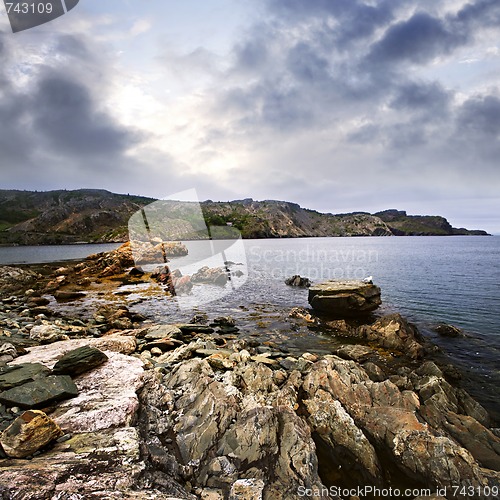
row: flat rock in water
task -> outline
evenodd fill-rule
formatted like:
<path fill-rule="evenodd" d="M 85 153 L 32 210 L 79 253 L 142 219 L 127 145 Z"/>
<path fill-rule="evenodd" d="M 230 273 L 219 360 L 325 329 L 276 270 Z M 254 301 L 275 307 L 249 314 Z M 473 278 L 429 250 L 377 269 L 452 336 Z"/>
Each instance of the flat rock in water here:
<path fill-rule="evenodd" d="M 66 375 L 50 375 L 50 376 L 32 381 L 0 393 L 0 402 L 8 406 L 17 406 L 24 409 L 38 408 L 47 406 L 61 400 L 77 396 L 79 391 L 70 377 Z"/>
<path fill-rule="evenodd" d="M 4 391 L 31 381 L 48 376 L 50 374 L 50 370 L 42 364 L 38 363 L 22 363 L 24 364 L 12 365 L 0 368 L 0 390 Z"/>
<path fill-rule="evenodd" d="M 53 374 L 69 375 L 74 376 L 79 375 L 96 367 L 99 366 L 108 360 L 108 357 L 101 351 L 95 347 L 87 346 L 82 346 L 67 353 L 56 363 L 53 369 Z"/>
<path fill-rule="evenodd" d="M 184 333 L 192 332 L 195 333 L 205 333 L 209 334 L 214 332 L 214 328 L 213 328 L 209 326 L 196 324 L 181 324 L 183 325 L 178 325 L 178 328 Z"/>
<path fill-rule="evenodd" d="M 351 280 L 331 280 L 313 286 L 309 288 L 308 302 L 316 310 L 328 314 L 333 317 L 344 318 L 351 318 L 365 315 L 370 313 L 379 307 L 381 303 L 381 292 L 379 287 L 375 285 L 361 281 Z"/>
<path fill-rule="evenodd" d="M 69 301 L 85 297 L 86 294 L 84 292 L 76 291 L 56 291 L 53 295 L 57 301 Z"/>
<path fill-rule="evenodd" d="M 49 417 L 44 412 L 36 410 L 28 410 L 18 417 L 14 421 L 0 436 L 0 442 L 5 452 L 9 457 L 18 458 L 24 458 L 34 453 L 62 435 L 60 427 Z"/>

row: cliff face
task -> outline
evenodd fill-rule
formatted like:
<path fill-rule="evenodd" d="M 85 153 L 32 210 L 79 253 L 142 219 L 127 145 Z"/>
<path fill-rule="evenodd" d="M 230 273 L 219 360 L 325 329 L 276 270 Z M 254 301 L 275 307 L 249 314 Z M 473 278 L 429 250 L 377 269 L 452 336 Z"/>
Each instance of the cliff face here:
<path fill-rule="evenodd" d="M 74 191 L 61 191 L 40 192 L 0 190 L 0 244 L 57 244 L 83 242 L 122 242 L 128 239 L 127 223 L 130 217 L 142 207 L 156 201 L 150 198 L 116 194 L 103 190 L 82 189 Z M 405 211 L 389 210 L 372 215 L 368 213 L 360 212 L 333 215 L 305 209 L 294 203 L 273 200 L 259 201 L 247 199 L 228 202 L 205 201 L 201 204 L 207 225 L 223 227 L 233 226 L 239 230 L 244 238 L 317 237 L 340 236 L 440 235 L 467 234 L 488 234 L 483 231 L 472 231 L 452 228 L 445 218 L 437 216 L 408 216 Z M 176 217 L 175 223 L 182 226 L 183 234 L 189 233 L 189 221 Z"/>
<path fill-rule="evenodd" d="M 333 236 L 354 236 L 393 235 L 387 225 L 378 217 L 365 213 L 344 214 L 340 215 L 324 214 L 312 210 L 304 209 L 297 204 L 281 201 L 269 200 L 265 201 L 243 200 L 228 203 L 214 202 L 203 202 L 202 208 L 209 225 L 224 225 L 228 223 L 239 229 L 244 238 L 306 237 Z"/>
<path fill-rule="evenodd" d="M 431 216 L 407 215 L 406 211 L 402 211 L 391 209 L 374 214 L 387 224 L 391 232 L 396 235 L 420 236 L 423 235 L 487 235 L 486 231 L 476 230 L 470 230 L 463 228 L 453 228 L 445 218 L 440 216 Z"/>

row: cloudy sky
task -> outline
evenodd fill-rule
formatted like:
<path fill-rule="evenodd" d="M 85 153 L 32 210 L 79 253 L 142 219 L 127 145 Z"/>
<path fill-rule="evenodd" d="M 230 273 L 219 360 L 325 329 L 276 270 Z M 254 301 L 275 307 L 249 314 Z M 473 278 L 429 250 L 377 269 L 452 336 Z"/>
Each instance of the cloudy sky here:
<path fill-rule="evenodd" d="M 241 198 L 284 199 L 324 212 L 376 211 L 388 208 L 406 209 L 409 213 L 445 215 L 453 225 L 500 231 L 500 0 L 203 0 L 83 0 L 65 16 L 39 27 L 13 35 L 2 4 L 0 8 L 0 153 L 1 187 L 12 189 L 106 188 L 112 191 L 161 197 L 195 187 L 201 199 L 228 200 Z"/>

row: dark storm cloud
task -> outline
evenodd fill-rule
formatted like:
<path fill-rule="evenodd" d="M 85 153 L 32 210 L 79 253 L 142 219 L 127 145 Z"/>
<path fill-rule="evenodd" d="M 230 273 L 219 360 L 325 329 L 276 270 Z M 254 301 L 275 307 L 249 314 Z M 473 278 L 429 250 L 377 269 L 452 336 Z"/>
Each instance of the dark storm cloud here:
<path fill-rule="evenodd" d="M 479 135 L 491 140 L 495 140 L 500 141 L 500 100 L 497 96 L 489 95 L 477 96 L 464 102 L 459 111 L 457 123 L 459 131 L 467 135 Z"/>
<path fill-rule="evenodd" d="M 126 150 L 136 139 L 133 134 L 116 124 L 110 116 L 98 110 L 89 90 L 66 74 L 62 74 L 46 68 L 38 81 L 36 89 L 32 96 L 30 113 L 33 119 L 34 129 L 45 145 L 62 154 L 79 157 L 86 156 L 90 157 L 95 156 L 112 157 Z"/>
<path fill-rule="evenodd" d="M 451 99 L 450 92 L 446 90 L 437 82 L 411 82 L 403 83 L 395 90 L 394 97 L 390 105 L 393 109 L 404 111 L 429 111 L 432 113 L 444 113 L 449 107 L 451 103 Z"/>
<path fill-rule="evenodd" d="M 478 0 L 480 1 L 471 2 L 464 6 L 457 14 L 454 19 L 457 24 L 462 22 L 465 26 L 469 26 L 472 23 L 479 23 L 484 26 L 496 26 L 500 25 L 500 3 L 496 0 Z"/>
<path fill-rule="evenodd" d="M 70 35 L 56 36 L 46 44 L 41 52 L 44 62 L 33 65 L 23 59 L 31 55 L 16 45 L 16 39 L 0 36 L 2 65 L 0 69 L 0 80 L 2 87 L 0 98 L 0 121 L 3 130 L 0 136 L 1 166 L 3 183 L 15 188 L 29 180 L 31 187 L 50 184 L 50 179 L 56 180 L 59 188 L 81 179 L 81 185 L 90 184 L 84 181 L 89 172 L 111 175 L 127 171 L 131 163 L 125 156 L 126 151 L 142 138 L 134 131 L 123 128 L 104 108 L 105 100 L 111 89 L 103 59 L 97 52 L 93 57 L 85 41 Z"/>
<path fill-rule="evenodd" d="M 454 49 L 468 41 L 468 34 L 450 30 L 442 20 L 423 12 L 418 12 L 409 19 L 398 23 L 390 27 L 380 41 L 374 44 L 367 58 L 374 66 L 407 62 L 418 64 L 426 63 L 438 55 L 448 54 Z"/>
<path fill-rule="evenodd" d="M 468 4 L 455 14 L 439 14 L 432 7 L 437 2 L 420 2 L 414 14 L 408 14 L 416 5 L 412 2 L 379 1 L 368 5 L 358 0 L 310 0 L 268 0 L 266 4 L 271 15 L 265 24 L 261 23 L 237 44 L 235 62 L 232 73 L 242 75 L 240 82 L 225 87 L 217 102 L 216 112 L 236 112 L 239 118 L 233 120 L 233 126 L 240 130 L 249 130 L 261 124 L 284 131 L 312 127 L 323 127 L 353 116 L 385 107 L 405 114 L 403 125 L 411 114 L 427 112 L 428 120 L 439 122 L 449 116 L 454 94 L 453 89 L 445 89 L 439 82 L 423 80 L 413 75 L 409 66 L 424 67 L 437 57 L 449 56 L 470 42 L 483 27 L 493 25 L 500 16 L 500 2 L 481 0 Z M 347 135 L 353 140 L 367 140 L 371 132 L 359 130 Z M 425 131 L 415 131 L 407 137 L 415 137 L 420 145 L 427 135 Z M 428 128 L 428 122 L 415 120 L 414 126 Z"/>

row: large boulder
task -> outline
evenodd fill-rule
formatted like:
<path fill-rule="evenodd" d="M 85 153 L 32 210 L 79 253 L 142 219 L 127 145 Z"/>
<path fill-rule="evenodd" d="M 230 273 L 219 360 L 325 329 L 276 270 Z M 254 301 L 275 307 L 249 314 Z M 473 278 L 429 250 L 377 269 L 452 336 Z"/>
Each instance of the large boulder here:
<path fill-rule="evenodd" d="M 308 298 L 310 305 L 317 311 L 339 318 L 351 318 L 366 315 L 370 313 L 379 307 L 381 303 L 381 291 L 379 287 L 371 283 L 353 280 L 330 280 L 310 287 Z"/>

